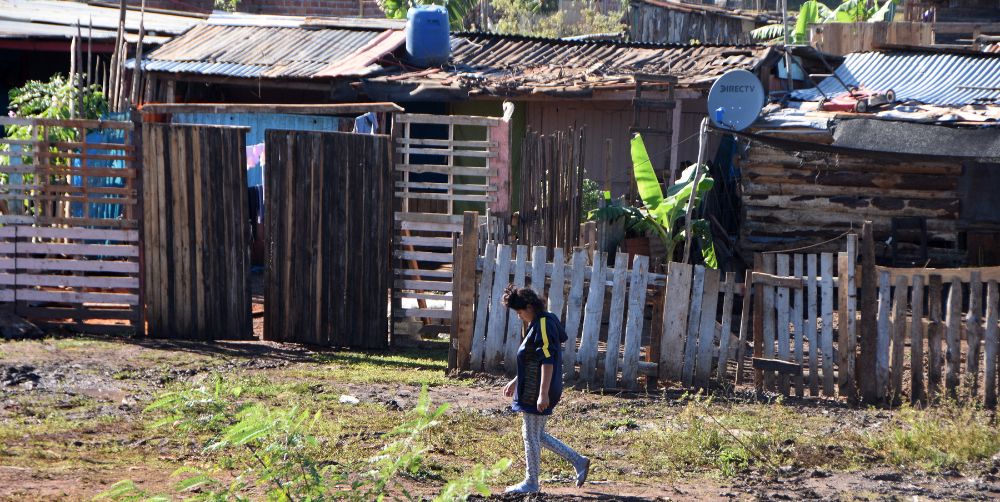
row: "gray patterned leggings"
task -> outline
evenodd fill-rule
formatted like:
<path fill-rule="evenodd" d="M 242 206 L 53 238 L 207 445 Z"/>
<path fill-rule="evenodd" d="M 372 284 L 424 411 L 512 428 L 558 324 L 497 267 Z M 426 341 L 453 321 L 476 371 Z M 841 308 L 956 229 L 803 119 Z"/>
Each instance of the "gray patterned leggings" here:
<path fill-rule="evenodd" d="M 572 464 L 574 468 L 579 468 L 584 458 L 570 447 L 544 431 L 544 429 L 548 416 L 526 413 L 522 413 L 523 421 L 523 435 L 526 457 L 526 474 L 525 483 L 534 486 L 538 486 L 541 449 L 543 447 L 553 452 Z"/>

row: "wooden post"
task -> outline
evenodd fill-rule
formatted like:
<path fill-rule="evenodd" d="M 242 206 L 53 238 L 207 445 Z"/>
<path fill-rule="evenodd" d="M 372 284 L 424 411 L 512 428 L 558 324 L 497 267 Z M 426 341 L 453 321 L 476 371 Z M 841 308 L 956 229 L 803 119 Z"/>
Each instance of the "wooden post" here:
<path fill-rule="evenodd" d="M 622 378 L 624 387 L 630 390 L 638 390 L 637 376 L 639 364 L 642 334 L 648 279 L 648 256 L 636 255 L 633 260 L 629 283 L 628 307 L 622 368 Z"/>
<path fill-rule="evenodd" d="M 861 316 L 860 335 L 861 339 L 860 354 L 856 371 L 856 377 L 863 402 L 870 404 L 878 401 L 877 383 L 875 379 L 878 332 L 877 312 L 878 302 L 876 293 L 878 281 L 875 264 L 873 225 L 871 221 L 865 221 L 862 228 L 862 266 L 861 289 Z"/>
<path fill-rule="evenodd" d="M 763 297 L 764 286 L 761 284 L 754 284 L 750 281 L 751 275 L 748 275 L 748 288 L 752 283 L 753 289 L 753 358 L 759 358 L 763 357 L 763 318 L 764 314 Z M 754 384 L 756 393 L 761 393 L 764 391 L 763 370 L 756 368 L 754 370 Z M 759 253 L 754 255 L 754 270 L 763 270 L 763 256 Z"/>
<path fill-rule="evenodd" d="M 683 370 L 685 335 L 688 323 L 689 307 L 693 298 L 691 294 L 693 266 L 676 262 L 670 262 L 668 266 L 668 276 L 664 294 L 663 329 L 660 341 L 659 364 L 658 371 L 660 380 L 668 380 L 681 381 Z"/>
<path fill-rule="evenodd" d="M 879 290 L 876 346 L 876 361 L 874 378 L 876 390 L 876 399 L 873 403 L 882 403 L 885 397 L 889 380 L 890 343 L 891 337 L 890 311 L 891 307 L 890 295 L 891 289 L 889 271 L 883 271 L 879 276 Z"/>
<path fill-rule="evenodd" d="M 844 359 L 846 366 L 839 369 L 846 374 L 844 379 L 846 383 L 843 395 L 846 395 L 848 402 L 853 404 L 857 402 L 856 373 L 857 343 L 857 298 L 856 269 L 858 242 L 858 235 L 853 233 L 847 236 L 847 282 L 846 293 L 847 311 L 846 328 L 847 332 L 846 345 L 839 349 L 845 353 Z"/>
<path fill-rule="evenodd" d="M 776 329 L 778 346 L 777 351 L 778 358 L 784 361 L 791 362 L 789 323 L 790 319 L 789 300 L 789 289 L 785 287 L 778 287 L 775 297 L 775 303 L 777 320 Z M 783 277 L 789 276 L 790 270 L 790 255 L 782 253 L 776 255 L 776 275 Z M 779 390 L 783 395 L 788 396 L 790 388 L 789 374 L 781 373 L 779 377 Z"/>
<path fill-rule="evenodd" d="M 959 279 L 953 277 L 950 285 L 945 322 L 946 328 L 947 355 L 946 360 L 946 388 L 950 399 L 957 399 L 957 390 L 959 383 L 961 352 L 960 338 L 962 294 L 962 287 Z"/>
<path fill-rule="evenodd" d="M 739 343 L 737 347 L 735 356 L 737 364 L 735 384 L 740 385 L 745 381 L 743 376 L 746 356 L 745 349 L 748 337 L 753 336 L 748 332 L 750 331 L 751 303 L 753 294 L 752 279 L 752 269 L 746 271 L 743 293 L 742 305 L 740 315 Z"/>
<path fill-rule="evenodd" d="M 682 375 L 682 382 L 687 389 L 693 385 L 693 377 L 695 362 L 697 355 L 697 344 L 701 323 L 701 311 L 704 297 L 706 269 L 702 266 L 696 264 L 694 271 L 690 311 L 686 335 L 686 342 L 684 348 Z"/>
<path fill-rule="evenodd" d="M 775 354 L 776 331 L 775 290 L 773 286 L 768 284 L 764 286 L 762 297 L 763 297 L 763 356 L 766 358 L 774 358 Z M 774 254 L 763 254 L 763 268 L 765 273 L 774 274 L 776 270 L 776 258 Z M 765 371 L 764 376 L 764 385 L 768 391 L 776 391 L 774 371 Z"/>
<path fill-rule="evenodd" d="M 593 384 L 595 381 L 597 354 L 600 330 L 602 322 L 605 293 L 605 285 L 606 261 L 604 253 L 596 252 L 593 256 L 593 262 L 586 304 L 584 311 L 584 319 L 578 359 L 580 366 L 580 380 Z"/>
<path fill-rule="evenodd" d="M 923 294 L 924 284 L 922 275 L 914 275 L 912 280 L 910 337 L 911 357 L 911 405 L 926 405 L 926 390 L 924 384 L 924 347 L 923 324 Z"/>
<path fill-rule="evenodd" d="M 461 371 L 466 371 L 470 369 L 474 325 L 475 321 L 476 264 L 478 256 L 479 229 L 478 220 L 478 212 L 472 211 L 465 211 L 463 217 L 463 226 L 462 241 L 455 260 L 455 295 L 453 299 L 453 322 L 457 327 L 455 338 L 452 342 L 452 348 L 456 351 L 455 368 Z"/>
<path fill-rule="evenodd" d="M 907 304 L 907 294 L 908 288 L 906 276 L 897 276 L 896 281 L 892 309 L 892 346 L 891 369 L 891 402 L 894 407 L 900 404 L 903 388 L 903 379 L 904 365 Z"/>
<path fill-rule="evenodd" d="M 1000 299 L 1000 291 L 998 291 L 998 284 L 996 280 L 989 280 L 987 290 L 985 345 L 985 373 L 984 377 L 985 395 L 985 406 L 989 409 L 996 408 L 998 349 L 1000 349 L 1000 340 L 998 336 L 1000 329 L 998 325 L 998 299 Z"/>
<path fill-rule="evenodd" d="M 796 363 L 801 367 L 804 365 L 804 335 L 803 318 L 805 310 L 804 299 L 804 291 L 802 287 L 794 289 L 793 296 L 792 320 L 794 328 L 794 339 L 793 356 Z M 793 259 L 794 275 L 801 280 L 805 275 L 803 254 L 795 254 Z M 796 392 L 796 396 L 800 398 L 804 397 L 804 379 L 801 372 L 795 376 L 794 384 Z"/>
<path fill-rule="evenodd" d="M 720 385 L 725 382 L 725 378 L 730 349 L 733 298 L 736 288 L 735 277 L 735 273 L 731 272 L 727 272 L 725 278 L 724 286 L 722 290 L 723 296 L 722 326 L 719 343 L 717 370 L 717 380 Z"/>
<path fill-rule="evenodd" d="M 482 371 L 486 340 L 486 324 L 490 302 L 490 295 L 493 285 L 493 274 L 497 259 L 497 249 L 495 241 L 487 241 L 484 257 L 483 272 L 480 280 L 477 305 L 475 309 L 475 321 L 471 349 L 471 359 L 470 368 L 475 371 Z"/>
<path fill-rule="evenodd" d="M 833 253 L 821 253 L 820 258 L 820 269 L 821 273 L 820 288 L 820 300 L 822 327 L 820 334 L 820 344 L 822 352 L 823 394 L 828 397 L 835 397 L 835 382 L 833 370 L 833 349 L 832 345 L 833 337 L 832 323 L 833 311 Z"/>
<path fill-rule="evenodd" d="M 969 289 L 970 293 L 969 308 L 966 318 L 966 335 L 968 346 L 966 361 L 970 395 L 975 401 L 978 397 L 978 378 L 981 354 L 981 342 L 983 337 L 982 314 L 982 287 L 981 274 L 977 269 L 971 272 Z"/>
<path fill-rule="evenodd" d="M 609 309 L 609 314 L 604 365 L 604 388 L 615 388 L 617 383 L 618 362 L 621 345 L 625 314 L 626 286 L 628 275 L 628 256 L 624 253 L 618 252 L 616 256 L 612 284 L 611 301 Z M 624 364 L 629 364 L 627 359 Z M 632 311 L 629 315 L 635 315 Z"/>
<path fill-rule="evenodd" d="M 928 354 L 928 384 L 927 388 L 928 402 L 934 403 L 941 391 L 942 375 L 942 360 L 941 343 L 943 330 L 942 319 L 942 277 L 938 275 L 930 275 L 929 280 L 928 296 L 929 322 L 927 332 Z"/>
<path fill-rule="evenodd" d="M 807 279 L 806 283 L 807 291 L 807 309 L 806 314 L 807 320 L 805 329 L 809 343 L 809 364 L 810 372 L 809 376 L 810 396 L 815 397 L 820 396 L 819 385 L 819 354 L 821 350 L 817 330 L 818 306 L 817 281 L 818 267 L 816 254 L 808 254 L 807 259 Z"/>

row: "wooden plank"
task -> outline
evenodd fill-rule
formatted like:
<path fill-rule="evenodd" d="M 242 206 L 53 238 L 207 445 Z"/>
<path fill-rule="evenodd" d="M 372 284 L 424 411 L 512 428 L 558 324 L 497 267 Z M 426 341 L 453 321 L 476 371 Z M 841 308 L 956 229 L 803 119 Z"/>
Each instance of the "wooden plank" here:
<path fill-rule="evenodd" d="M 924 383 L 924 345 L 923 320 L 924 308 L 923 304 L 924 296 L 924 280 L 923 276 L 918 275 L 913 277 L 911 296 L 910 353 L 911 392 L 910 390 L 911 405 L 926 406 L 926 389 Z"/>
<path fill-rule="evenodd" d="M 663 330 L 660 341 L 659 376 L 660 381 L 680 381 L 682 376 L 684 356 L 685 330 L 687 326 L 688 314 L 691 298 L 691 290 L 693 269 L 691 265 L 671 261 L 668 266 L 668 274 L 667 285 L 664 289 Z"/>
<path fill-rule="evenodd" d="M 396 229 L 410 231 L 428 231 L 446 233 L 450 234 L 460 232 L 462 225 L 458 224 L 435 223 L 423 222 L 395 221 L 394 226 Z"/>
<path fill-rule="evenodd" d="M 469 150 L 441 149 L 429 148 L 417 148 L 406 146 L 396 147 L 397 152 L 404 154 L 419 155 L 424 155 L 445 156 L 454 158 L 458 157 L 481 158 L 490 158 L 498 156 L 496 151 Z"/>
<path fill-rule="evenodd" d="M 9 258 L 0 258 L 0 269 L 10 269 L 17 268 L 23 270 L 45 270 L 68 271 L 95 272 L 138 273 L 140 265 L 136 262 L 60 259 L 35 259 L 21 258 L 17 259 Z"/>
<path fill-rule="evenodd" d="M 462 216 L 436 213 L 419 213 L 395 212 L 393 216 L 395 221 L 400 222 L 440 223 L 441 224 L 454 224 L 463 225 Z M 485 217 L 479 217 L 479 224 L 482 225 L 486 223 Z"/>
<path fill-rule="evenodd" d="M 840 371 L 845 372 L 845 393 L 849 403 L 855 403 L 857 399 L 856 372 L 857 338 L 857 284 L 856 280 L 857 264 L 858 234 L 852 233 L 847 235 L 847 282 L 846 286 L 847 316 L 846 328 L 847 332 L 846 343 L 841 349 L 845 354 L 846 367 L 841 367 Z"/>
<path fill-rule="evenodd" d="M 790 320 L 789 297 L 789 288 L 779 286 L 776 291 L 775 304 L 777 319 L 777 341 L 778 345 L 777 352 L 778 359 L 791 362 L 789 324 Z M 790 270 L 790 258 L 788 254 L 781 253 L 776 255 L 777 275 L 783 277 L 789 276 Z M 778 388 L 782 394 L 788 396 L 790 391 L 790 384 L 788 375 L 782 374 L 779 378 Z"/>
<path fill-rule="evenodd" d="M 403 276 L 410 277 L 417 276 L 421 278 L 440 278 L 451 279 L 453 276 L 453 271 L 448 269 L 442 270 L 410 269 L 394 269 L 394 274 L 398 276 Z"/>
<path fill-rule="evenodd" d="M 806 290 L 807 296 L 805 332 L 809 342 L 809 377 L 810 395 L 816 397 L 820 395 L 819 388 L 819 355 L 821 351 L 821 347 L 817 333 L 818 307 L 817 282 L 816 278 L 817 270 L 817 254 L 810 254 L 806 256 L 807 270 L 807 285 Z"/>
<path fill-rule="evenodd" d="M 753 283 L 773 287 L 778 287 L 786 289 L 801 289 L 803 286 L 803 279 L 798 277 L 793 277 L 783 276 L 778 273 L 778 275 L 760 272 L 753 272 Z"/>
<path fill-rule="evenodd" d="M 548 297 L 548 307 L 549 311 L 555 313 L 561 320 L 565 320 L 564 311 L 565 279 L 566 270 L 565 263 L 564 252 L 562 248 L 556 247 L 553 251 L 553 259 Z"/>
<path fill-rule="evenodd" d="M 875 404 L 878 400 L 875 378 L 876 374 L 877 330 L 877 310 L 878 306 L 877 287 L 879 278 L 876 274 L 875 257 L 875 244 L 873 234 L 873 225 L 872 221 L 866 221 L 862 228 L 862 262 L 863 272 L 861 276 L 861 323 L 859 331 L 861 338 L 861 344 L 859 357 L 855 375 L 858 382 L 862 401 L 866 404 Z"/>
<path fill-rule="evenodd" d="M 444 263 L 453 263 L 454 258 L 453 253 L 449 252 L 445 253 L 431 252 L 405 251 L 394 251 L 393 256 L 400 259 L 407 260 L 414 260 L 427 262 Z"/>
<path fill-rule="evenodd" d="M 428 164 L 396 164 L 395 170 L 402 172 L 418 174 L 423 173 L 435 173 L 465 176 L 488 177 L 493 177 L 497 176 L 497 168 L 492 168 L 461 166 L 455 166 Z"/>
<path fill-rule="evenodd" d="M 484 127 L 498 125 L 502 122 L 502 118 L 455 115 L 438 115 L 422 114 L 396 113 L 393 118 L 396 122 L 403 123 L 413 123 L 432 124 L 480 126 Z"/>
<path fill-rule="evenodd" d="M 530 272 L 530 286 L 541 298 L 546 298 L 546 257 L 547 251 L 544 246 L 534 246 L 532 250 Z"/>
<path fill-rule="evenodd" d="M 764 358 L 775 358 L 776 333 L 775 304 L 775 287 L 763 286 L 763 351 L 762 353 Z M 763 254 L 763 265 L 765 273 L 774 274 L 776 269 L 776 258 L 774 254 Z M 772 391 L 776 390 L 774 373 L 765 371 L 763 375 L 765 390 Z"/>
<path fill-rule="evenodd" d="M 603 314 L 603 308 L 605 291 L 604 272 L 606 265 L 606 258 L 604 253 L 599 252 L 594 254 L 593 264 L 591 268 L 591 276 L 584 316 L 584 322 L 579 350 L 580 380 L 589 383 L 594 383 L 595 379 L 598 343 Z"/>
<path fill-rule="evenodd" d="M 839 395 L 843 397 L 848 395 L 847 388 L 847 381 L 848 376 L 846 359 L 848 355 L 846 348 L 848 343 L 847 314 L 847 297 L 849 281 L 847 277 L 848 257 L 846 252 L 841 252 L 836 254 L 838 278 L 835 284 L 837 299 L 837 313 L 838 327 L 836 331 L 837 349 L 836 353 L 837 363 L 837 383 Z"/>
<path fill-rule="evenodd" d="M 696 388 L 707 389 L 711 372 L 712 357 L 716 347 L 715 339 L 716 329 L 716 319 L 720 288 L 720 272 L 716 269 L 706 269 L 704 279 L 704 289 L 698 338 L 693 384 Z"/>
<path fill-rule="evenodd" d="M 116 257 L 139 257 L 138 245 L 112 245 L 45 243 L 17 243 L 16 248 L 18 255 L 40 254 L 53 255 L 74 255 Z M 13 253 L 15 249 L 15 244 L 9 243 L 0 243 L 0 253 Z"/>
<path fill-rule="evenodd" d="M 604 378 L 603 387 L 609 389 L 617 387 L 618 362 L 621 345 L 621 338 L 624 320 L 626 293 L 626 281 L 628 277 L 628 257 L 626 253 L 618 252 L 615 261 L 616 266 L 613 270 L 613 277 L 607 334 L 607 338 L 604 365 Z M 634 282 L 631 287 L 635 287 Z M 625 363 L 629 363 L 626 358 Z"/>
<path fill-rule="evenodd" d="M 763 293 L 765 289 L 764 285 L 756 284 L 753 288 L 753 344 L 752 357 L 757 358 L 763 357 L 764 335 L 764 310 Z M 759 395 L 763 393 L 765 389 L 764 374 L 763 370 L 754 368 L 754 384 L 755 392 Z M 763 270 L 764 266 L 764 256 L 759 253 L 755 253 L 753 266 L 754 270 Z"/>
<path fill-rule="evenodd" d="M 95 303 L 121 305 L 137 305 L 138 301 L 138 295 L 127 293 L 89 293 L 70 291 L 45 291 L 29 289 L 17 289 L 15 294 L 18 301 L 45 301 L 75 303 Z"/>
<path fill-rule="evenodd" d="M 628 312 L 622 370 L 622 378 L 625 388 L 633 391 L 639 388 L 637 377 L 638 369 L 640 362 L 640 354 L 647 290 L 649 257 L 641 255 L 635 255 L 633 259 L 632 270 L 629 283 Z"/>
<path fill-rule="evenodd" d="M 35 286 L 60 287 L 71 287 L 101 289 L 134 289 L 139 287 L 139 277 L 114 277 L 46 274 L 32 274 L 20 273 L 16 274 L 0 273 L 0 285 Z"/>
<path fill-rule="evenodd" d="M 489 148 L 496 149 L 500 144 L 496 141 L 470 140 L 427 139 L 400 137 L 395 139 L 396 145 L 409 146 L 437 146 L 467 148 L 480 148 L 485 149 Z"/>
<path fill-rule="evenodd" d="M 90 129 L 114 129 L 130 131 L 134 130 L 134 124 L 129 121 L 95 120 L 81 119 L 59 119 L 37 118 L 9 117 L 3 116 L 0 119 L 0 125 L 54 126 L 75 129 L 83 128 Z"/>
<path fill-rule="evenodd" d="M 80 228 L 76 227 L 70 228 L 36 227 L 20 227 L 18 231 L 18 237 L 29 238 L 74 239 L 87 240 L 102 240 L 126 242 L 138 242 L 140 233 L 136 230 L 120 230 L 98 229 Z M 12 227 L 2 227 L 0 231 L 0 237 L 14 236 L 2 233 L 3 230 L 12 231 Z"/>
<path fill-rule="evenodd" d="M 929 280 L 928 295 L 929 321 L 927 329 L 928 353 L 928 378 L 927 393 L 929 402 L 935 402 L 940 394 L 942 381 L 942 337 L 944 327 L 942 323 L 942 278 L 938 275 L 930 275 Z"/>
<path fill-rule="evenodd" d="M 522 340 L 521 334 L 524 330 L 518 328 L 523 328 L 524 324 L 517 315 L 509 315 L 505 342 L 504 359 L 504 370 L 508 375 L 512 375 L 516 374 L 517 368 L 517 352 Z M 516 248 L 516 257 L 514 265 L 514 277 L 512 282 L 517 288 L 521 288 L 525 287 L 525 280 L 527 268 L 527 260 L 529 249 L 526 245 L 518 245 Z"/>
<path fill-rule="evenodd" d="M 997 400 L 997 378 L 998 356 L 1000 352 L 1000 329 L 998 325 L 998 310 L 1000 299 L 1000 288 L 998 288 L 998 281 L 990 280 L 987 286 L 985 343 L 984 382 L 985 398 L 984 402 L 987 409 L 995 409 Z"/>
<path fill-rule="evenodd" d="M 804 302 L 804 291 L 800 288 L 793 291 L 792 319 L 794 334 L 794 340 L 792 350 L 792 358 L 801 368 L 804 364 L 803 315 L 805 309 Z M 803 254 L 795 254 L 793 259 L 794 267 L 793 272 L 796 277 L 802 278 L 805 272 L 804 267 Z M 798 374 L 793 382 L 796 392 L 796 396 L 800 398 L 804 398 L 804 383 L 802 375 Z"/>
<path fill-rule="evenodd" d="M 403 291 L 396 293 L 398 299 L 402 299 L 432 300 L 451 302 L 456 298 L 448 293 L 419 293 Z"/>
<path fill-rule="evenodd" d="M 752 364 L 755 369 L 759 369 L 771 372 L 777 372 L 782 375 L 800 375 L 802 372 L 802 366 L 796 363 L 779 359 L 755 358 L 752 359 Z"/>
<path fill-rule="evenodd" d="M 416 189 L 439 190 L 467 191 L 486 192 L 496 192 L 498 188 L 494 185 L 477 184 L 440 183 L 424 182 L 406 182 L 398 181 L 393 185 L 397 188 Z M 405 196 L 409 196 L 411 192 L 406 192 Z"/>
<path fill-rule="evenodd" d="M 395 288 L 400 289 L 406 289 L 426 291 L 453 291 L 453 282 L 435 281 L 400 280 L 395 280 L 394 283 Z"/>
<path fill-rule="evenodd" d="M 572 257 L 572 270 L 570 274 L 570 288 L 566 306 L 565 327 L 567 338 L 564 350 L 564 380 L 569 381 L 574 379 L 577 356 L 577 342 L 581 323 L 584 293 L 584 285 L 587 262 L 587 258 L 585 250 L 581 248 L 575 248 Z"/>
<path fill-rule="evenodd" d="M 354 116 L 370 112 L 400 112 L 404 109 L 395 103 L 383 102 L 381 103 L 364 103 L 356 104 L 352 103 L 314 104 L 272 104 L 250 103 L 149 103 L 142 106 L 141 110 L 142 114 L 171 114 L 194 113 L 226 114 L 243 113 L 301 114 L 316 115 L 343 115 Z"/>
<path fill-rule="evenodd" d="M 485 338 L 483 367 L 486 372 L 495 372 L 503 359 L 503 343 L 507 325 L 507 309 L 502 302 L 502 297 L 504 290 L 509 283 L 511 263 L 511 246 L 503 244 L 499 244 L 497 252 L 496 264 L 490 300 L 489 319 L 487 333 Z"/>
<path fill-rule="evenodd" d="M 456 304 L 452 303 L 452 309 L 458 312 L 457 323 L 456 365 L 459 370 L 468 371 L 471 367 L 472 343 L 474 330 L 476 279 L 476 261 L 478 254 L 479 236 L 478 213 L 467 210 L 464 214 L 465 219 L 462 240 L 456 263 L 461 271 L 460 280 L 454 286 L 456 290 Z M 542 254 L 544 262 L 544 248 Z"/>
<path fill-rule="evenodd" d="M 822 326 L 820 343 L 822 348 L 823 388 L 824 395 L 828 397 L 834 397 L 835 393 L 834 381 L 832 336 L 833 292 L 832 280 L 833 276 L 833 253 L 821 253 L 820 258 L 821 279 L 820 283 L 821 297 L 821 308 Z"/>
<path fill-rule="evenodd" d="M 701 309 L 704 302 L 706 268 L 697 264 L 694 268 L 691 295 L 691 303 L 686 331 L 682 375 L 682 384 L 689 389 L 693 384 L 694 371 L 697 357 L 697 345 L 701 322 Z"/>
<path fill-rule="evenodd" d="M 448 237 L 437 237 L 415 236 L 404 235 L 402 236 L 397 236 L 396 240 L 397 244 L 405 246 L 422 246 L 444 248 L 452 248 L 452 239 Z"/>
<path fill-rule="evenodd" d="M 905 343 L 907 308 L 907 299 L 908 285 L 905 277 L 899 277 L 895 282 L 895 287 L 893 295 L 891 328 L 892 332 L 892 343 L 890 375 L 890 402 L 895 406 L 901 404 L 903 385 Z"/>
<path fill-rule="evenodd" d="M 416 309 L 402 309 L 397 317 L 408 318 L 406 317 L 436 319 L 452 319 L 452 310 L 434 309 L 422 309 L 418 308 Z"/>
<path fill-rule="evenodd" d="M 723 304 L 722 319 L 718 353 L 716 377 L 719 384 L 724 384 L 727 371 L 728 362 L 730 351 L 730 346 L 733 302 L 733 298 L 736 287 L 735 280 L 735 273 L 731 272 L 727 272 L 722 290 L 723 295 Z"/>
<path fill-rule="evenodd" d="M 969 306 L 966 318 L 966 336 L 967 344 L 966 365 L 967 375 L 966 382 L 970 384 L 968 394 L 974 402 L 978 400 L 980 359 L 982 358 L 982 340 L 984 332 L 982 324 L 982 280 L 979 272 L 973 270 L 969 284 Z"/>
<path fill-rule="evenodd" d="M 924 277 L 926 282 L 930 275 L 940 275 L 944 281 L 950 281 L 953 277 L 964 283 L 972 282 L 972 274 L 975 273 L 979 275 L 981 281 L 986 282 L 993 280 L 1000 281 L 1000 266 L 993 267 L 965 268 L 942 269 L 930 268 L 900 268 L 878 267 L 879 274 L 884 271 L 889 272 L 892 280 L 899 276 L 904 276 L 909 278 L 918 275 Z"/>
<path fill-rule="evenodd" d="M 452 201 L 479 202 L 488 203 L 496 201 L 496 197 L 491 195 L 462 194 L 414 192 L 395 192 L 395 197 L 405 197 L 411 200 L 437 200 Z"/>
<path fill-rule="evenodd" d="M 737 364 L 735 385 L 740 385 L 744 383 L 743 378 L 746 357 L 745 350 L 748 338 L 751 337 L 750 333 L 750 324 L 752 293 L 754 289 L 752 286 L 752 270 L 748 270 L 745 277 L 740 321 L 739 336 L 739 344 L 736 351 L 736 358 Z"/>
<path fill-rule="evenodd" d="M 887 387 L 889 383 L 890 359 L 890 347 L 891 333 L 890 310 L 891 306 L 890 297 L 891 286 L 888 272 L 879 276 L 879 293 L 875 373 L 876 395 L 876 402 L 881 403 L 885 401 Z"/>
<path fill-rule="evenodd" d="M 957 400 L 957 391 L 960 381 L 961 341 L 960 337 L 961 323 L 962 291 L 961 283 L 957 278 L 953 278 L 950 284 L 945 322 L 947 351 L 946 362 L 946 388 L 949 398 Z"/>

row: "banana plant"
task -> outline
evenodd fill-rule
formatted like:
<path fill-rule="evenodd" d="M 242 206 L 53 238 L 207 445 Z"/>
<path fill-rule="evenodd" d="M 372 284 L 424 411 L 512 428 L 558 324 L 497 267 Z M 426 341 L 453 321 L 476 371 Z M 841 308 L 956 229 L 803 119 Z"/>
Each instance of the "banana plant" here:
<path fill-rule="evenodd" d="M 475 0 L 377 0 L 377 3 L 388 19 L 406 19 L 408 9 L 412 5 L 440 5 L 443 3 L 448 12 L 450 26 L 452 31 L 460 31 L 465 29 L 465 18 L 475 7 L 479 3 Z"/>
<path fill-rule="evenodd" d="M 846 0 L 832 10 L 825 4 L 816 0 L 808 0 L 800 6 L 795 25 L 790 35 L 791 43 L 796 44 L 809 44 L 809 26 L 813 24 L 863 22 L 891 22 L 895 14 L 897 0 L 887 0 L 879 7 L 878 0 L 874 1 L 873 6 L 869 8 L 864 0 Z M 753 40 L 760 42 L 776 43 L 783 40 L 784 27 L 781 23 L 763 26 L 749 32 Z"/>
<path fill-rule="evenodd" d="M 634 175 L 643 207 L 639 208 L 628 206 L 610 205 L 592 212 L 590 217 L 612 222 L 619 218 L 626 218 L 626 229 L 652 231 L 662 242 L 666 250 L 666 261 L 672 260 L 678 245 L 685 241 L 684 225 L 689 198 L 695 196 L 695 206 L 714 185 L 714 181 L 709 175 L 707 167 L 703 165 L 691 165 L 682 172 L 680 179 L 663 192 L 640 134 L 636 134 L 631 141 L 631 152 Z M 718 266 L 709 224 L 705 219 L 697 219 L 692 221 L 692 232 L 700 247 L 704 264 L 712 269 Z M 695 174 L 699 169 L 701 173 L 697 188 L 694 185 Z"/>

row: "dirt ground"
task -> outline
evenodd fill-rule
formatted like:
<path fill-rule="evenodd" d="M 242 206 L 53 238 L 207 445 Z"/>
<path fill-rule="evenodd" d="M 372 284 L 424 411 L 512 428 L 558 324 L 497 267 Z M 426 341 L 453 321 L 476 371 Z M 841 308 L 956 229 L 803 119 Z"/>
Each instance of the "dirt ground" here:
<path fill-rule="evenodd" d="M 212 375 L 251 375 L 259 381 L 306 385 L 299 393 L 313 397 L 351 395 L 378 413 L 392 417 L 413 406 L 419 393 L 418 380 L 427 378 L 434 403 L 451 402 L 450 414 L 500 420 L 512 458 L 519 459 L 516 423 L 499 393 L 500 379 L 448 379 L 436 364 L 403 359 L 372 363 L 341 353 L 318 353 L 299 346 L 262 342 L 199 344 L 102 337 L 77 336 L 36 341 L 0 342 L 0 500 L 88 500 L 121 479 L 134 479 L 150 490 L 166 490 L 172 483 L 171 473 L 181 466 L 202 461 L 196 450 L 167 440 L 163 431 L 149 429 L 142 408 L 167 387 L 204 382 Z M 590 422 L 615 423 L 621 416 L 638 417 L 605 435 L 605 451 L 591 451 L 596 467 L 589 483 L 580 490 L 571 486 L 565 473 L 543 480 L 545 494 L 529 497 L 494 496 L 495 500 L 575 501 L 584 500 L 1000 500 L 999 460 L 970 464 L 966 469 L 931 474 L 909 469 L 897 469 L 877 460 L 849 468 L 825 467 L 822 457 L 811 461 L 816 466 L 781 466 L 776 473 L 750 467 L 728 477 L 675 465 L 674 471 L 653 473 L 638 460 L 632 473 L 624 452 L 614 449 L 615 436 L 680 413 L 682 405 L 676 394 L 608 396 L 576 390 L 568 391 L 562 408 L 578 416 L 578 425 Z M 787 402 L 783 404 L 804 423 L 824 423 L 817 435 L 878 426 L 891 418 L 891 411 L 850 409 L 836 402 Z M 414 480 L 419 492 L 432 493 L 440 480 Z M 438 349 L 429 351 L 429 361 L 442 361 Z M 737 395 L 734 402 L 753 400 Z M 844 452 L 815 453 L 843 456 Z M 442 463 L 452 462 L 442 452 Z M 518 459 L 511 471 L 521 469 Z"/>

